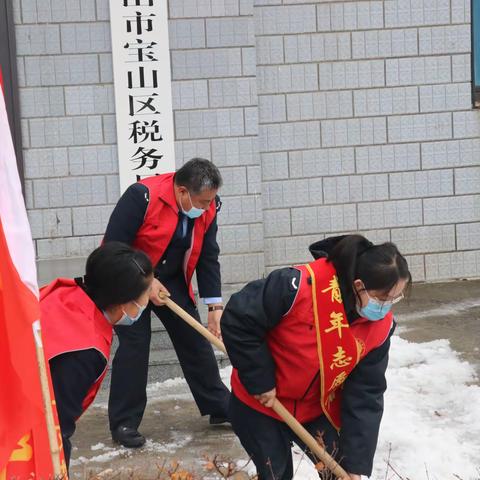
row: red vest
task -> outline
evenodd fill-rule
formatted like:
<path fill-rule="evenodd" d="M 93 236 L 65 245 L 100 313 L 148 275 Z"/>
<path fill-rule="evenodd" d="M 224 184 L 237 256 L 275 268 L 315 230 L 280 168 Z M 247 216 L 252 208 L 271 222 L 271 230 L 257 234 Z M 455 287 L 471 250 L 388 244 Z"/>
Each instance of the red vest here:
<path fill-rule="evenodd" d="M 112 326 L 84 291 L 78 286 L 74 280 L 61 278 L 40 289 L 41 325 L 45 354 L 48 361 L 61 354 L 80 350 L 97 349 L 108 362 L 112 340 Z M 83 412 L 92 403 L 99 389 L 107 370 L 107 365 L 105 369 L 89 390 L 83 402 Z"/>
<path fill-rule="evenodd" d="M 324 259 L 319 259 L 310 264 L 296 267 L 302 274 L 296 297 L 291 308 L 276 327 L 267 334 L 267 342 L 276 365 L 276 383 L 277 397 L 292 414 L 302 423 L 307 422 L 323 414 L 327 415 L 331 424 L 338 430 L 341 426 L 340 415 L 342 384 L 358 362 L 387 339 L 393 323 L 393 316 L 390 312 L 383 320 L 373 322 L 361 317 L 349 326 L 344 309 L 334 267 Z M 275 418 L 280 419 L 270 408 L 264 407 L 250 395 L 240 381 L 237 370 L 234 368 L 231 379 L 232 389 L 237 397 L 252 408 Z"/>
<path fill-rule="evenodd" d="M 137 233 L 133 246 L 146 253 L 155 267 L 165 252 L 175 232 L 178 222 L 178 208 L 174 193 L 174 173 L 170 173 L 147 178 L 139 182 L 149 189 L 149 202 L 143 223 Z M 183 270 L 186 282 L 190 290 L 190 296 L 194 299 L 191 280 L 200 255 L 205 234 L 216 215 L 216 205 L 213 201 L 209 209 L 199 217 L 195 219 L 190 247 L 185 254 Z"/>

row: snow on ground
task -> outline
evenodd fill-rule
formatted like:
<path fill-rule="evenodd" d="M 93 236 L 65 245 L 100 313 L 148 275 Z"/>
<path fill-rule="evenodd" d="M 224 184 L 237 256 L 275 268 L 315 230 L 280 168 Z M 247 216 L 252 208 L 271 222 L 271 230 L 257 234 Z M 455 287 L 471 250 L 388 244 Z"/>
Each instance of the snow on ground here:
<path fill-rule="evenodd" d="M 106 447 L 104 443 L 98 442 L 100 443 L 94 444 L 96 445 L 91 446 L 91 450 L 94 451 L 104 449 Z"/>
<path fill-rule="evenodd" d="M 391 444 L 390 462 L 394 468 L 404 476 L 412 479 L 439 480 L 453 479 L 455 474 L 464 480 L 480 479 L 480 387 L 472 383 L 476 381 L 473 366 L 460 360 L 457 354 L 451 349 L 447 340 L 439 340 L 422 344 L 410 343 L 398 337 L 393 337 L 389 368 L 387 372 L 388 388 L 385 398 L 385 412 L 382 424 L 373 478 L 384 478 L 385 468 Z"/>
<path fill-rule="evenodd" d="M 119 456 L 125 457 L 130 456 L 135 452 L 133 450 L 120 447 L 109 447 L 102 443 L 99 443 L 91 447 L 91 451 L 101 451 L 104 453 L 88 458 L 82 456 L 70 462 L 72 466 L 77 465 L 86 464 L 90 462 L 108 462 Z M 145 445 L 141 450 L 154 453 L 164 453 L 174 454 L 179 449 L 187 445 L 192 439 L 191 435 L 184 436 L 180 436 L 172 432 L 173 437 L 173 441 L 166 443 L 155 442 L 148 438 Z"/>
<path fill-rule="evenodd" d="M 473 367 L 466 362 L 461 361 L 456 353 L 452 351 L 447 340 L 439 340 L 422 344 L 411 343 L 396 336 L 392 340 L 389 368 L 387 372 L 388 389 L 385 396 L 385 409 L 372 477 L 373 480 L 398 479 L 393 470 L 387 467 L 387 461 L 404 479 L 419 480 L 480 480 L 480 387 L 471 383 L 476 380 Z M 299 480 L 318 480 L 311 464 L 303 458 L 295 478 Z M 298 450 L 293 459 L 302 459 L 301 454 Z"/>
<path fill-rule="evenodd" d="M 161 453 L 175 453 L 178 449 L 183 447 L 190 443 L 193 437 L 189 435 L 185 436 L 179 436 L 174 434 L 177 432 L 172 432 L 174 439 L 172 442 L 164 443 L 155 442 L 149 439 L 148 438 L 145 445 L 143 448 L 150 452 Z"/>
<path fill-rule="evenodd" d="M 411 343 L 394 335 L 392 342 L 389 367 L 387 373 L 388 388 L 385 398 L 385 409 L 375 461 L 372 480 L 399 479 L 394 471 L 399 473 L 403 479 L 418 480 L 480 480 L 480 387 L 474 384 L 476 380 L 473 367 L 459 358 L 458 354 L 451 349 L 448 340 L 438 340 L 426 343 Z M 185 380 L 178 378 L 161 383 L 150 384 L 148 388 L 149 401 L 191 398 Z M 297 480 L 319 480 L 311 463 L 298 448 L 294 447 L 293 452 Z M 129 454 L 125 449 L 114 449 L 104 447 L 105 454 L 89 459 L 99 461 L 104 456 L 106 460 L 118 455 Z M 146 446 L 153 451 L 174 452 L 176 443 L 162 445 L 151 442 Z M 221 369 L 222 378 L 228 385 L 231 367 Z M 83 458 L 76 461 L 83 464 Z M 387 467 L 387 460 L 393 468 Z"/>
<path fill-rule="evenodd" d="M 70 466 L 80 465 L 87 464 L 91 462 L 108 462 L 118 457 L 126 457 L 132 455 L 132 450 L 126 448 L 120 447 L 113 447 L 103 446 L 102 448 L 96 449 L 97 451 L 101 450 L 103 453 L 88 458 L 81 456 L 77 458 L 70 461 Z"/>

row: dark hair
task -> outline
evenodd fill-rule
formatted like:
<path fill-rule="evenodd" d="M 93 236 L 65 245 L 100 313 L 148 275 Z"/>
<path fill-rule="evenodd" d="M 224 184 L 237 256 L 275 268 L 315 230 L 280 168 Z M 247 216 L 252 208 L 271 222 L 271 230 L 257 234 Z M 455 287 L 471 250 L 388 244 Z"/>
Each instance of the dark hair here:
<path fill-rule="evenodd" d="M 220 173 L 217 167 L 210 161 L 202 158 L 193 158 L 185 163 L 175 174 L 174 179 L 176 185 L 186 187 L 192 194 L 198 194 L 205 190 L 218 190 L 222 185 L 223 181 Z"/>
<path fill-rule="evenodd" d="M 86 273 L 84 277 L 84 288 L 86 292 L 99 308 L 103 309 L 137 299 L 148 287 L 153 270 L 151 262 L 146 254 L 123 243 L 111 241 L 104 244 L 93 251 L 89 256 L 86 263 Z"/>
<path fill-rule="evenodd" d="M 356 292 L 353 287 L 353 281 L 360 278 L 367 290 L 378 290 L 387 293 L 402 279 L 406 279 L 408 288 L 412 280 L 406 259 L 399 251 L 396 245 L 390 242 L 376 245 L 361 235 L 347 235 L 334 246 L 328 257 L 328 261 L 332 263 L 337 271 L 343 294 L 349 298 L 343 299 L 355 303 Z"/>

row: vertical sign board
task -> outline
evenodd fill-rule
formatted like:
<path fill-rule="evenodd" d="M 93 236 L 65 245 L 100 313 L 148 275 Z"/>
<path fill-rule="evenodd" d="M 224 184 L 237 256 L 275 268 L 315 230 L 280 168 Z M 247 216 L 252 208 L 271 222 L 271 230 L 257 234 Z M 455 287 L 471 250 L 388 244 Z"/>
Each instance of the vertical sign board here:
<path fill-rule="evenodd" d="M 131 184 L 142 178 L 175 170 L 174 142 L 168 26 L 167 0 L 110 0 L 110 11 L 114 80 L 120 185 L 122 192 Z"/>

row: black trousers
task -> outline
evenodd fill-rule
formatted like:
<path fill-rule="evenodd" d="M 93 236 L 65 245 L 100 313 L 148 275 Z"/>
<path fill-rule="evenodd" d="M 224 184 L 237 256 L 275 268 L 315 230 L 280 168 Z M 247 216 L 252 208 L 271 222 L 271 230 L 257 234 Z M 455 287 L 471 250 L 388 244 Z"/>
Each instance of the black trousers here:
<path fill-rule="evenodd" d="M 257 468 L 258 480 L 291 480 L 293 476 L 293 463 L 291 450 L 292 442 L 296 443 L 309 457 L 316 465 L 318 462 L 309 451 L 304 444 L 285 423 L 263 414 L 249 407 L 232 394 L 229 407 L 230 420 L 235 433 Z M 338 442 L 338 435 L 336 430 L 323 415 L 303 425 L 314 437 L 321 435 L 328 452 L 334 455 Z"/>
<path fill-rule="evenodd" d="M 120 426 L 128 426 L 138 429 L 143 416 L 147 400 L 146 392 L 151 334 L 151 309 L 160 318 L 169 335 L 181 365 L 186 380 L 201 414 L 227 417 L 230 392 L 221 380 L 216 360 L 210 343 L 183 320 L 166 307 L 158 307 L 150 304 L 141 317 L 134 325 L 114 327 L 120 343 L 112 362 L 111 383 L 109 401 L 109 415 L 110 429 L 113 430 Z M 186 288 L 173 290 L 168 287 L 174 301 L 200 322 L 199 314 L 190 297 Z"/>

